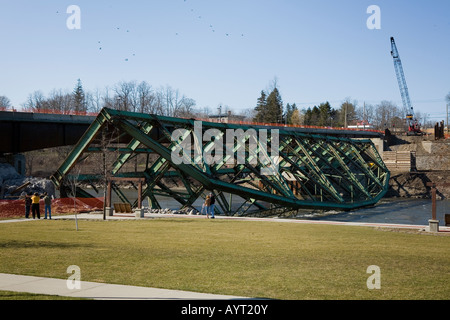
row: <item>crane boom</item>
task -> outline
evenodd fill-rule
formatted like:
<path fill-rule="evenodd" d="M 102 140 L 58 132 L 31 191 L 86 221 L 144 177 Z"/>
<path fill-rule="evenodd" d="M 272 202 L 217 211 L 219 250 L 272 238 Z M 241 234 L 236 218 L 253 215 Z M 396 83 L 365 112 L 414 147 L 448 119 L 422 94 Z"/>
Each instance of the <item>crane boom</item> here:
<path fill-rule="evenodd" d="M 394 65 L 397 78 L 404 107 L 407 114 L 407 118 L 409 116 L 413 116 L 414 112 L 413 113 L 413 108 L 410 99 L 408 89 L 405 78 L 404 74 L 401 60 L 393 37 L 391 37 L 391 54 L 394 60 Z"/>
<path fill-rule="evenodd" d="M 416 134 L 421 134 L 420 126 L 415 118 L 414 120 L 414 112 L 413 107 L 410 100 L 408 89 L 405 78 L 404 74 L 401 60 L 393 37 L 391 37 L 391 54 L 394 60 L 394 65 L 398 83 L 400 90 L 401 95 L 404 109 L 406 114 L 406 118 L 408 122 L 409 132 Z"/>

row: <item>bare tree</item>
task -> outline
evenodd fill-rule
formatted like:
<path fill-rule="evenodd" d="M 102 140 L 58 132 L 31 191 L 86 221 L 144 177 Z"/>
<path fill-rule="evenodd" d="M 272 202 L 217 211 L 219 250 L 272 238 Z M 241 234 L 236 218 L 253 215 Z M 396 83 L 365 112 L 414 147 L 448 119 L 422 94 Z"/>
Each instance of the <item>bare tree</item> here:
<path fill-rule="evenodd" d="M 155 101 L 156 99 L 153 93 L 151 85 L 144 81 L 143 81 L 136 87 L 136 91 L 138 100 L 138 111 L 141 113 L 155 113 Z"/>
<path fill-rule="evenodd" d="M 138 83 L 135 81 L 122 81 L 111 88 L 107 86 L 103 91 L 97 90 L 90 92 L 84 92 L 79 81 L 76 90 L 72 93 L 68 93 L 61 90 L 54 89 L 47 99 L 41 91 L 36 91 L 28 96 L 27 100 L 22 106 L 25 111 L 36 112 L 42 110 L 53 112 L 58 112 L 67 113 L 75 111 L 89 111 L 98 112 L 104 107 L 117 110 L 156 114 L 169 116 L 188 117 L 193 116 L 196 101 L 180 93 L 179 89 L 174 89 L 168 85 L 157 90 L 153 90 L 152 86 L 145 81 Z M 80 101 L 83 102 L 83 110 L 80 109 Z"/>
<path fill-rule="evenodd" d="M 369 124 L 373 124 L 375 120 L 375 108 L 373 105 L 369 104 L 366 104 L 362 106 L 356 108 L 356 116 L 358 120 L 365 121 L 369 123 Z"/>
<path fill-rule="evenodd" d="M 396 106 L 393 102 L 383 100 L 380 104 L 376 106 L 375 110 L 374 125 L 379 129 L 384 129 L 392 126 L 393 125 L 397 127 L 399 126 L 399 119 L 404 119 L 404 116 L 402 110 Z"/>
<path fill-rule="evenodd" d="M 110 88 L 108 87 L 106 87 L 102 99 L 103 101 L 102 108 L 119 109 L 119 103 L 117 98 L 115 97 L 117 96 L 111 96 L 110 93 Z"/>
<path fill-rule="evenodd" d="M 118 109 L 125 111 L 131 111 L 135 112 L 137 104 L 136 83 L 134 80 L 129 82 L 121 82 L 114 87 L 115 98 L 118 102 Z"/>
<path fill-rule="evenodd" d="M 82 162 L 78 162 L 71 170 L 71 175 L 67 177 L 66 178 L 64 183 L 70 188 L 73 200 L 74 208 L 76 231 L 78 231 L 78 226 L 77 211 L 76 207 L 77 195 L 77 189 L 79 188 L 80 184 L 79 178 L 82 170 Z"/>
<path fill-rule="evenodd" d="M 48 98 L 43 101 L 44 109 L 48 111 L 66 114 L 68 114 L 73 111 L 74 105 L 73 95 L 69 93 L 65 92 L 61 90 L 53 90 L 50 94 Z"/>
<path fill-rule="evenodd" d="M 97 158 L 94 163 L 98 164 L 93 169 L 93 173 L 99 176 L 98 183 L 102 186 L 103 190 L 103 195 L 104 199 L 103 206 L 103 219 L 106 220 L 106 204 L 107 190 L 108 182 L 113 175 L 113 165 L 117 159 L 119 155 L 118 147 L 120 146 L 119 139 L 120 136 L 118 128 L 111 128 L 110 132 L 106 127 L 101 131 L 97 144 L 101 151 L 100 153 L 96 154 Z"/>
<path fill-rule="evenodd" d="M 29 95 L 26 102 L 22 105 L 22 106 L 25 111 L 32 112 L 36 112 L 42 110 L 44 110 L 45 97 L 41 91 L 35 91 L 34 93 L 30 94 Z"/>
<path fill-rule="evenodd" d="M 0 96 L 0 111 L 2 111 L 6 110 L 11 107 L 11 103 L 9 99 L 5 96 Z"/>
<path fill-rule="evenodd" d="M 180 94 L 179 89 L 174 89 L 168 85 L 164 87 L 161 87 L 155 96 L 155 113 L 161 115 L 179 117 L 187 117 L 192 116 L 194 112 L 193 109 L 196 103 L 194 99 L 188 98 L 184 95 Z"/>
<path fill-rule="evenodd" d="M 173 116 L 178 117 L 182 117 L 186 118 L 191 117 L 194 115 L 193 109 L 196 103 L 194 99 L 187 98 L 183 96 L 183 98 L 177 106 L 177 107 Z"/>

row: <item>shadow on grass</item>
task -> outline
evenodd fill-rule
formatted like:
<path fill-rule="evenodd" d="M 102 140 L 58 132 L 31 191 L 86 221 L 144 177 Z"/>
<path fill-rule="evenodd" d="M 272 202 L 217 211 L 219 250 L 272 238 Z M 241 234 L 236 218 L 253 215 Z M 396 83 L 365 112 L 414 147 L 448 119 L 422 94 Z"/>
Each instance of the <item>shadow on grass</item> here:
<path fill-rule="evenodd" d="M 57 249 L 66 248 L 79 248 L 84 247 L 88 248 L 93 246 L 88 244 L 88 245 L 84 244 L 84 245 L 79 244 L 67 243 L 55 242 L 33 241 L 23 241 L 12 240 L 8 241 L 4 241 L 0 242 L 0 248 L 59 248 Z"/>

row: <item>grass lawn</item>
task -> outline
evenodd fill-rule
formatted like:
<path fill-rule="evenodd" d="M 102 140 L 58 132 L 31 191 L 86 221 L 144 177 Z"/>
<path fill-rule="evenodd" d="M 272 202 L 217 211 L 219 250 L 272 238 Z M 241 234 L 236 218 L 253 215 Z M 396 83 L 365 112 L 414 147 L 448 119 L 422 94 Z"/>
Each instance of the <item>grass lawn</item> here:
<path fill-rule="evenodd" d="M 450 299 L 450 237 L 400 232 L 391 232 L 362 227 L 304 224 L 273 222 L 259 222 L 181 218 L 121 221 L 79 221 L 79 232 L 75 230 L 75 221 L 47 220 L 0 224 L 0 272 L 66 279 L 70 276 L 66 272 L 68 266 L 77 265 L 81 270 L 81 280 L 90 281 L 243 296 L 291 300 L 318 299 Z M 379 266 L 381 273 L 381 289 L 369 290 L 366 283 L 371 274 L 366 272 L 370 265 Z"/>
<path fill-rule="evenodd" d="M 54 295 L 45 295 L 28 293 L 18 292 L 4 291 L 0 291 L 0 300 L 53 300 L 88 300 L 86 299 L 81 299 L 69 297 L 62 297 Z"/>

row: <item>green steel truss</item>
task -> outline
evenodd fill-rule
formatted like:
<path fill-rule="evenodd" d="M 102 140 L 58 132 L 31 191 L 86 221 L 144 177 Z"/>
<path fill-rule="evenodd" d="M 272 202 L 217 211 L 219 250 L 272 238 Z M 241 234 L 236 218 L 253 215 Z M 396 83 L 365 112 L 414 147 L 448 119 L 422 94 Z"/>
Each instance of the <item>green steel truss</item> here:
<path fill-rule="evenodd" d="M 243 126 L 235 124 L 215 123 L 113 110 L 104 108 L 52 177 L 54 184 L 62 190 L 68 181 L 74 180 L 95 186 L 100 182 L 114 179 L 113 188 L 122 201 L 128 201 L 116 183 L 117 179 L 143 178 L 142 198 L 148 197 L 150 205 L 154 208 L 161 208 L 160 196 L 170 197 L 180 203 L 180 208 L 198 208 L 199 201 L 209 192 L 213 192 L 217 198 L 216 211 L 228 215 L 243 215 L 249 212 L 280 208 L 288 210 L 303 208 L 349 210 L 377 203 L 386 194 L 390 174 L 370 139 L 352 139 L 310 134 L 294 130 L 286 130 L 282 127 Z M 207 156 L 218 158 L 209 162 Z M 270 175 L 262 171 L 269 168 Z"/>

